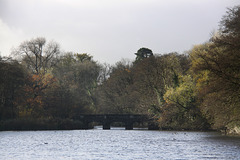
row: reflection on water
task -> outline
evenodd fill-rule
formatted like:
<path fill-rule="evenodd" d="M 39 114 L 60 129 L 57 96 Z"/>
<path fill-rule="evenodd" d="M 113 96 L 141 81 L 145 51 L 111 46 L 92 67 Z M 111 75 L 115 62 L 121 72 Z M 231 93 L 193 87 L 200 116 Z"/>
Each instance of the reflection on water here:
<path fill-rule="evenodd" d="M 128 131 L 123 128 L 111 128 L 111 130 L 102 130 L 101 127 L 97 127 L 93 130 L 54 131 L 36 131 L 14 132 L 0 132 L 0 159 L 20 159 L 56 159 L 54 160 L 61 159 L 94 159 L 98 160 L 109 159 L 130 159 L 128 160 L 143 159 L 155 160 L 164 159 L 179 159 L 183 160 L 194 159 L 198 160 L 203 159 L 207 160 L 210 159 L 240 159 L 240 139 L 223 136 L 217 133 L 211 132 L 186 132 L 164 131 L 132 130 Z"/>
<path fill-rule="evenodd" d="M 115 127 L 111 126 L 111 130 L 125 130 L 125 127 Z M 94 126 L 94 130 L 103 130 L 103 126 Z M 135 127 L 132 129 L 137 130 L 148 130 L 148 128 L 137 128 Z"/>

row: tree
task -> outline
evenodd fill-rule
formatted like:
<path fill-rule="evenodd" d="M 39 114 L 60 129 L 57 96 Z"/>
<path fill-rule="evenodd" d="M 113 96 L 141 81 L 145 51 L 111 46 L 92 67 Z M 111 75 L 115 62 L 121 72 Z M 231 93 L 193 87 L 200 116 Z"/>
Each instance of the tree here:
<path fill-rule="evenodd" d="M 46 43 L 46 39 L 41 37 L 37 37 L 39 38 L 31 39 L 33 40 L 23 42 L 13 53 L 14 55 L 22 57 L 22 64 L 26 66 L 26 67 L 31 73 L 30 77 L 28 79 L 31 81 L 32 85 L 31 85 L 33 92 L 33 99 L 37 98 L 46 88 L 50 86 L 53 81 L 54 83 L 54 76 L 52 80 L 48 79 L 46 82 L 46 77 L 50 78 L 49 77 L 50 72 L 51 68 L 55 65 L 57 61 L 57 57 L 60 53 L 60 49 L 59 45 L 55 42 L 51 42 L 47 44 Z M 49 82 L 49 84 L 45 83 Z"/>
<path fill-rule="evenodd" d="M 92 56 L 85 54 L 75 54 L 69 53 L 59 58 L 59 64 L 54 67 L 53 72 L 54 76 L 57 78 L 58 88 L 54 91 L 58 91 L 59 96 L 60 100 L 67 99 L 66 95 L 62 93 L 60 95 L 60 91 L 63 92 L 68 93 L 71 98 L 71 103 L 64 106 L 62 104 L 61 106 L 69 109 L 70 111 L 69 116 L 73 116 L 82 113 L 91 113 L 95 111 L 95 105 L 94 92 L 97 86 L 98 79 L 100 70 L 100 66 L 96 62 L 92 60 Z"/>
<path fill-rule="evenodd" d="M 228 46 L 232 48 L 230 49 L 239 49 L 240 43 L 239 45 L 240 39 L 240 18 L 240 5 L 239 5 L 232 8 L 228 8 L 227 14 L 223 16 L 221 21 L 220 22 L 220 26 L 219 30 L 218 35 L 212 38 L 213 41 L 219 45 L 224 46 Z"/>
<path fill-rule="evenodd" d="M 24 62 L 28 69 L 29 69 L 35 74 L 39 74 L 41 71 L 45 73 L 46 71 L 47 73 L 47 69 L 55 65 L 56 63 L 56 58 L 60 53 L 60 49 L 59 44 L 53 41 L 47 44 L 46 43 L 46 39 L 41 37 L 37 37 L 39 38 L 31 39 L 33 40 L 23 42 L 20 46 L 13 51 L 13 55 L 20 56 L 22 57 L 22 61 Z"/>
<path fill-rule="evenodd" d="M 133 83 L 132 75 L 133 75 L 131 68 L 132 68 L 132 63 L 128 61 L 124 60 L 121 61 L 116 63 L 116 65 L 112 67 L 112 70 L 108 79 L 101 84 L 99 86 L 96 93 L 97 105 L 98 112 L 105 113 L 136 113 L 136 102 L 138 101 L 138 97 L 136 97 L 136 92 L 132 89 Z"/>
<path fill-rule="evenodd" d="M 143 97 L 140 99 L 144 99 L 141 106 L 145 106 L 145 110 L 149 110 L 150 112 L 153 108 L 153 113 L 155 109 L 159 110 L 164 102 L 163 96 L 166 91 L 167 87 L 172 87 L 173 85 L 177 85 L 178 77 L 183 71 L 181 65 L 184 58 L 178 54 L 176 53 L 170 53 L 170 54 L 155 56 L 145 59 L 138 63 L 134 65 L 133 71 L 134 75 L 134 80 L 136 87 Z M 150 110 L 150 106 L 154 107 Z"/>
<path fill-rule="evenodd" d="M 18 90 L 21 90 L 24 85 L 24 84 L 26 73 L 23 68 L 18 62 L 11 59 L 12 58 L 8 58 L 5 60 L 0 57 L 0 119 L 6 119 L 15 118 L 17 115 L 17 106 L 16 102 L 20 95 Z"/>
<path fill-rule="evenodd" d="M 240 49 L 239 45 L 240 39 L 240 6 L 236 6 L 228 10 L 226 15 L 222 19 L 220 23 L 220 29 L 218 33 L 211 38 L 210 42 L 200 45 L 194 47 L 190 52 L 190 56 L 192 61 L 192 65 L 191 69 L 194 73 L 194 77 L 198 91 L 198 96 L 200 107 L 202 111 L 208 119 L 212 126 L 217 129 L 231 126 L 230 128 L 236 125 L 240 120 L 239 116 L 240 110 L 240 100 L 239 96 L 240 88 L 240 55 Z"/>
<path fill-rule="evenodd" d="M 75 56 L 77 60 L 78 61 L 82 62 L 87 61 L 92 61 L 92 58 L 94 58 L 90 55 L 86 53 L 80 54 L 76 53 L 78 54 L 75 54 Z"/>
<path fill-rule="evenodd" d="M 16 56 L 21 58 L 21 64 L 26 67 L 26 68 L 29 73 L 25 81 L 25 86 L 23 87 L 24 91 L 21 95 L 21 99 L 18 100 L 20 113 L 23 116 L 27 115 L 30 116 L 40 117 L 44 115 L 43 101 L 43 97 L 46 89 L 50 88 L 55 82 L 55 77 L 52 76 L 51 71 L 52 67 L 57 63 L 57 58 L 60 53 L 60 49 L 59 45 L 55 42 L 46 43 L 46 39 L 41 37 L 37 38 L 23 42 L 19 47 L 14 50 L 12 54 Z"/>
<path fill-rule="evenodd" d="M 191 76 L 187 74 L 188 75 L 180 76 L 179 81 L 179 85 L 174 87 L 168 88 L 164 96 L 165 103 L 162 110 L 164 112 L 161 114 L 165 116 L 159 118 L 159 122 L 161 127 L 168 127 L 178 129 L 202 129 L 208 129 L 209 126 L 206 120 L 202 115 L 197 105 L 196 100 L 197 98 L 196 93 L 196 89 L 195 84 Z"/>
<path fill-rule="evenodd" d="M 152 50 L 151 50 L 147 48 L 140 48 L 137 52 L 136 54 L 135 52 L 136 58 L 135 62 L 136 61 L 137 62 L 142 60 L 146 58 L 148 58 L 152 56 L 153 56 Z"/>
<path fill-rule="evenodd" d="M 98 79 L 98 84 L 100 85 L 106 81 L 107 81 L 107 80 L 110 76 L 110 75 L 112 72 L 113 67 L 109 64 L 105 63 L 104 64 L 100 64 L 100 71 Z"/>
<path fill-rule="evenodd" d="M 106 113 L 139 113 L 150 114 L 154 116 L 160 114 L 164 101 L 163 96 L 166 91 L 167 87 L 172 87 L 178 83 L 178 76 L 188 68 L 186 63 L 188 63 L 186 56 L 179 55 L 176 53 L 172 53 L 167 55 L 161 56 L 153 56 L 146 58 L 142 60 L 137 63 L 127 63 L 123 61 L 117 63 L 113 68 L 109 78 L 103 83 L 99 86 L 98 91 L 98 102 L 99 110 Z"/>
<path fill-rule="evenodd" d="M 224 127 L 233 121 L 237 121 L 239 118 L 238 114 L 240 110 L 239 105 L 240 104 L 239 97 L 240 85 L 239 80 L 239 70 L 236 68 L 240 68 L 238 54 L 232 54 L 233 51 L 227 52 L 225 46 L 219 46 L 214 43 L 208 43 L 201 45 L 195 46 L 191 52 L 190 55 L 192 61 L 192 65 L 191 69 L 194 73 L 194 77 L 198 91 L 198 96 L 201 110 L 206 116 L 214 128 L 220 128 Z"/>
<path fill-rule="evenodd" d="M 44 105 L 44 109 L 48 116 L 49 117 L 53 117 L 54 119 L 58 118 L 63 119 L 71 118 L 71 114 L 75 101 L 73 93 L 67 84 L 63 85 L 60 84 L 59 81 L 55 85 L 50 88 L 47 89 L 44 97 L 43 98 Z"/>
<path fill-rule="evenodd" d="M 194 90 L 194 84 L 189 74 L 185 76 L 181 77 L 181 81 L 180 85 L 175 88 L 168 88 L 168 89 L 164 95 L 164 98 L 167 103 L 172 103 L 176 104 L 179 108 L 181 108 L 185 110 L 188 110 L 193 107 L 193 103 L 195 102 L 195 95 L 196 97 Z"/>

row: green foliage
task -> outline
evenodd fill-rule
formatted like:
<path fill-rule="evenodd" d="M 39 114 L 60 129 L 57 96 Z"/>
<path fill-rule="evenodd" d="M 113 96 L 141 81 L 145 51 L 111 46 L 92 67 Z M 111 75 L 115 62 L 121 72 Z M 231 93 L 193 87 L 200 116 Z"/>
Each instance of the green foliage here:
<path fill-rule="evenodd" d="M 195 83 L 190 75 L 186 74 L 189 67 L 189 58 L 185 55 L 180 55 L 176 53 L 170 53 L 170 54 L 159 56 L 153 56 L 142 60 L 137 63 L 132 64 L 120 62 L 113 68 L 109 79 L 100 86 L 98 92 L 98 110 L 107 113 L 140 113 L 149 114 L 159 125 L 163 129 L 189 129 L 202 130 L 208 128 L 206 120 L 202 116 L 195 103 L 196 94 L 195 93 Z"/>
<path fill-rule="evenodd" d="M 197 96 L 196 98 L 195 84 L 191 76 L 189 75 L 183 75 L 185 76 L 181 76 L 179 80 L 180 82 L 179 86 L 173 88 L 168 88 L 168 89 L 164 95 L 165 102 L 166 102 L 162 110 L 162 117 L 159 118 L 159 123 L 162 128 L 176 129 L 199 130 L 205 130 L 209 128 L 207 121 L 203 117 L 200 111 L 197 106 L 196 101 Z"/>
<path fill-rule="evenodd" d="M 166 103 L 173 103 L 185 110 L 187 110 L 194 106 L 195 99 L 196 93 L 195 95 L 194 88 L 195 86 L 192 79 L 190 75 L 186 75 L 186 76 L 181 77 L 181 83 L 178 87 L 174 88 L 169 88 L 164 95 L 164 100 L 165 98 Z"/>
<path fill-rule="evenodd" d="M 152 56 L 153 56 L 152 50 L 151 50 L 147 48 L 140 48 L 137 52 L 136 54 L 135 52 L 136 58 L 135 62 L 141 61 L 142 60 L 146 58 L 148 58 Z"/>
<path fill-rule="evenodd" d="M 100 66 L 95 62 L 93 61 L 91 56 L 86 54 L 68 54 L 60 58 L 59 62 L 53 70 L 53 75 L 57 78 L 58 82 L 58 89 L 53 92 L 59 90 L 61 93 L 61 101 L 65 101 L 60 104 L 65 104 L 65 110 L 70 111 L 68 116 L 72 117 L 76 114 L 85 113 L 91 113 L 95 111 L 95 107 L 94 92 L 97 86 L 97 83 L 100 70 Z M 67 113 L 69 112 L 64 112 Z"/>
<path fill-rule="evenodd" d="M 93 57 L 86 53 L 80 54 L 76 53 L 78 54 L 73 55 L 76 57 L 77 61 L 82 62 L 87 61 L 91 61 Z"/>

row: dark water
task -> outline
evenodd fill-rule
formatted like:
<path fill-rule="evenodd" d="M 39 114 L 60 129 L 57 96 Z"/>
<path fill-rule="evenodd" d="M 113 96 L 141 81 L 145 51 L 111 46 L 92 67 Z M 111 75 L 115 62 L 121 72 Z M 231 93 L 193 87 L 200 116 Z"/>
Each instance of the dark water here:
<path fill-rule="evenodd" d="M 102 130 L 98 129 L 92 130 L 57 131 L 34 131 L 12 132 L 0 132 L 0 159 L 19 160 L 30 160 L 34 159 L 51 160 L 69 159 L 76 160 L 103 160 L 107 159 L 110 160 L 114 159 L 125 160 L 136 160 L 140 159 L 147 160 L 175 159 L 180 160 L 187 160 L 191 159 L 196 160 L 222 159 L 231 160 L 231 159 L 238 160 L 240 159 L 240 138 L 226 137 L 214 132 L 185 132 L 163 131 L 134 130 L 128 131 L 115 128 L 111 130 Z"/>

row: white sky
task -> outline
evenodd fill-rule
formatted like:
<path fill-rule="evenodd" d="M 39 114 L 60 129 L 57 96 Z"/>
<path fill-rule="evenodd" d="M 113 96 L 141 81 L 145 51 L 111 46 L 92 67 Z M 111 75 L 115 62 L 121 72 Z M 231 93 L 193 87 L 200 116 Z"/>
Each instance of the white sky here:
<path fill-rule="evenodd" d="M 60 44 L 62 50 L 80 53 L 89 53 L 99 62 L 115 63 L 123 58 L 127 58 L 133 60 L 138 49 L 142 47 L 146 47 L 150 49 L 155 53 L 161 54 L 176 51 L 180 53 L 190 49 L 193 45 L 205 42 L 210 38 L 210 34 L 213 30 L 217 30 L 219 22 L 225 13 L 227 7 L 232 7 L 239 4 L 238 0 L 0 0 L 0 51 L 1 56 L 8 56 L 11 52 L 11 48 L 19 46 L 23 41 L 38 37 L 45 37 L 47 41 L 54 40 Z"/>

